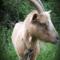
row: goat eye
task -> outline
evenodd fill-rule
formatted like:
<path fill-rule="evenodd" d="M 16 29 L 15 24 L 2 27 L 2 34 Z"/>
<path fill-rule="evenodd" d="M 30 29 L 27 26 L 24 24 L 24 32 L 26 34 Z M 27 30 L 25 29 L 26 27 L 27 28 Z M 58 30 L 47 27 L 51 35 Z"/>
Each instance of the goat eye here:
<path fill-rule="evenodd" d="M 40 23 L 41 26 L 46 26 L 46 24 L 44 23 Z"/>
<path fill-rule="evenodd" d="M 48 30 L 48 25 L 47 27 L 46 23 L 40 23 L 40 26 L 45 29 Z"/>

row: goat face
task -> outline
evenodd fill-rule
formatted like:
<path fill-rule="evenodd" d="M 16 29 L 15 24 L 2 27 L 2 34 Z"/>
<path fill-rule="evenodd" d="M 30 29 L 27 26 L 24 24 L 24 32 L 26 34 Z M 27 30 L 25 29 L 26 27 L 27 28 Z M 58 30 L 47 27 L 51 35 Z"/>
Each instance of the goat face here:
<path fill-rule="evenodd" d="M 55 29 L 51 21 L 51 19 L 49 11 L 48 12 L 44 12 L 40 14 L 34 14 L 32 20 L 31 19 L 31 24 L 29 26 L 30 33 L 34 36 L 41 40 L 48 42 L 56 43 L 58 40 L 58 34 Z"/>

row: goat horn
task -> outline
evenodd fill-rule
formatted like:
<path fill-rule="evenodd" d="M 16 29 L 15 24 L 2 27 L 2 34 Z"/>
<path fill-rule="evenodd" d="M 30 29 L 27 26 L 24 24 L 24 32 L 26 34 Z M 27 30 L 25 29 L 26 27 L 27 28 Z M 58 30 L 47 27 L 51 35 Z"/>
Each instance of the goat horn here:
<path fill-rule="evenodd" d="M 44 11 L 43 6 L 44 5 L 40 2 L 42 1 L 34 0 L 30 0 L 36 7 L 39 13 L 43 12 Z M 42 6 L 41 7 L 41 5 L 42 5 Z"/>

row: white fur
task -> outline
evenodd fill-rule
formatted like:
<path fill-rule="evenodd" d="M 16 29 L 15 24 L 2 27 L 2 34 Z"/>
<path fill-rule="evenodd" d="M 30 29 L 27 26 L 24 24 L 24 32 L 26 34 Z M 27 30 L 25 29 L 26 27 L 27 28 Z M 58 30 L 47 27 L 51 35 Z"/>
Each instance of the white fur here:
<path fill-rule="evenodd" d="M 57 33 L 51 20 L 50 13 L 51 13 L 51 9 L 50 11 L 43 12 L 42 14 L 48 17 L 48 26 L 50 31 Z"/>
<path fill-rule="evenodd" d="M 30 14 L 27 15 L 26 19 L 24 20 L 24 22 L 19 22 L 15 24 L 15 26 L 12 33 L 12 41 L 15 48 L 15 49 L 19 57 L 20 56 L 24 54 L 25 50 L 31 47 L 31 44 L 34 49 L 36 47 L 36 50 L 34 54 L 36 55 L 36 52 L 39 53 L 39 50 L 40 48 L 39 48 L 39 41 L 33 42 L 31 41 L 32 40 L 32 35 L 29 35 L 29 33 L 33 32 L 32 33 L 35 31 L 34 29 L 35 29 L 35 26 L 33 24 L 31 24 L 31 20 L 32 20 L 34 14 L 38 14 L 39 15 L 37 11 L 33 11 L 33 12 L 31 12 Z M 56 35 L 56 31 L 51 21 L 51 18 L 50 18 L 50 12 L 42 12 L 41 14 L 43 14 L 44 15 L 47 16 L 47 21 L 48 21 L 48 28 L 49 28 L 49 31 L 48 32 L 50 31 L 50 32 L 53 32 L 53 34 L 55 33 L 55 35 Z M 39 36 L 41 36 L 41 34 L 39 34 L 40 32 L 37 32 L 40 30 L 36 31 L 36 33 L 35 34 L 37 34 L 38 33 Z M 29 33 L 28 33 L 28 30 L 27 30 L 28 28 L 30 29 Z M 43 36 L 44 36 L 44 33 L 42 34 L 43 36 L 41 38 L 44 38 Z M 36 30 L 37 30 L 37 28 L 40 28 L 40 27 L 37 27 Z M 55 39 L 56 36 L 53 37 Z M 29 25 L 31 25 L 29 26 Z M 34 58 L 36 58 L 34 57 Z M 32 26 L 33 26 L 33 27 Z M 32 28 L 31 27 L 32 27 Z M 43 27 L 42 28 L 43 28 Z M 42 32 L 42 31 L 41 31 Z M 51 40 L 52 41 L 52 40 Z"/>

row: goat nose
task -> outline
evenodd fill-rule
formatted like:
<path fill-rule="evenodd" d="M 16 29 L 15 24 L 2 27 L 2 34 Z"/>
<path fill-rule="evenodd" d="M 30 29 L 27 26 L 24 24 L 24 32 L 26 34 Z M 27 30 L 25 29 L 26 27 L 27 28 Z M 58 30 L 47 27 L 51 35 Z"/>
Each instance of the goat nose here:
<path fill-rule="evenodd" d="M 56 44 L 60 43 L 60 40 L 59 36 L 56 36 Z"/>
<path fill-rule="evenodd" d="M 60 39 L 59 36 L 56 36 L 56 40 L 59 40 Z"/>
<path fill-rule="evenodd" d="M 59 40 L 59 37 L 56 37 L 56 40 Z"/>

